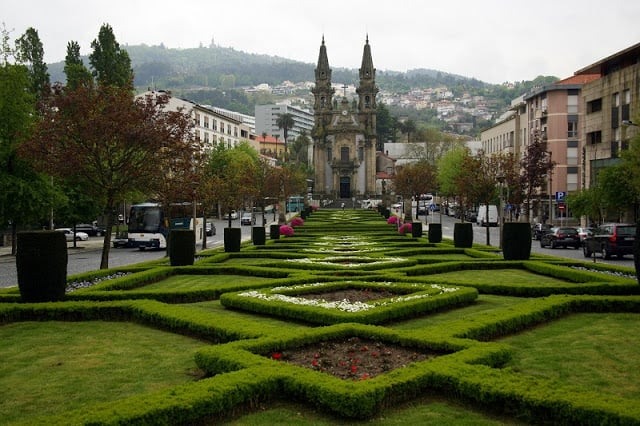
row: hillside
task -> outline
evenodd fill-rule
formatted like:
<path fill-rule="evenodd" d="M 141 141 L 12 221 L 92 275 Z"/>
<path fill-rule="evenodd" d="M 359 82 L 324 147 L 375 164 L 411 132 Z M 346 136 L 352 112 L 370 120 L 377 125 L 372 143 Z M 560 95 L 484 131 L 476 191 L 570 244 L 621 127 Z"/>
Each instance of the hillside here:
<path fill-rule="evenodd" d="M 274 101 L 271 97 L 248 96 L 239 88 L 255 86 L 264 82 L 274 87 L 285 81 L 298 82 L 313 81 L 315 64 L 301 62 L 280 57 L 258 54 L 252 54 L 226 47 L 214 46 L 185 49 L 166 48 L 163 44 L 158 46 L 137 45 L 125 47 L 130 56 L 135 76 L 135 85 L 141 91 L 150 87 L 171 90 L 183 97 L 187 93 L 189 98 L 205 104 L 210 104 L 252 114 L 254 105 Z M 538 77 L 535 81 L 514 83 L 510 86 L 489 84 L 475 79 L 431 69 L 418 69 L 404 72 L 378 70 L 376 79 L 381 91 L 396 93 L 407 93 L 414 89 L 446 87 L 458 98 L 465 93 L 475 96 L 484 96 L 497 116 L 503 111 L 512 99 L 524 93 L 533 86 L 555 81 L 556 77 Z M 333 68 L 332 80 L 336 83 L 357 84 L 358 69 Z M 52 81 L 64 81 L 63 62 L 48 64 Z"/>

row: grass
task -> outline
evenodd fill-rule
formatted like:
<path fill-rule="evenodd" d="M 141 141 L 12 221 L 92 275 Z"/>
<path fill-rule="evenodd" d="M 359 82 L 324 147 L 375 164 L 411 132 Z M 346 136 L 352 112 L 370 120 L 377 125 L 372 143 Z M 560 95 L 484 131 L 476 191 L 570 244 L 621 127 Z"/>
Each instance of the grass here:
<path fill-rule="evenodd" d="M 48 322 L 22 322 L 0 326 L 0 387 L 3 391 L 0 400 L 0 423 L 8 424 L 34 416 L 52 414 L 73 409 L 81 409 L 97 402 L 116 400 L 132 395 L 161 389 L 196 380 L 201 374 L 194 363 L 193 354 L 205 343 L 184 336 L 163 332 L 133 323 L 121 323 L 94 321 L 74 323 L 52 321 Z M 157 356 L 160 349 L 163 356 Z"/>
<path fill-rule="evenodd" d="M 272 280 L 267 278 L 249 276 L 233 275 L 175 275 L 158 282 L 147 285 L 140 289 L 140 291 L 173 290 L 173 291 L 218 288 L 222 289 L 227 287 L 239 285 L 237 283 L 245 283 L 258 284 Z"/>
<path fill-rule="evenodd" d="M 480 269 L 476 270 L 466 270 L 429 275 L 429 281 L 436 282 L 476 285 L 483 284 L 494 284 L 498 283 L 534 286 L 546 286 L 562 284 L 566 284 L 567 281 L 562 280 L 548 276 L 533 273 L 525 270 L 517 269 L 483 270 Z"/>
<path fill-rule="evenodd" d="M 640 341 L 640 314 L 574 314 L 561 319 L 500 340 L 515 347 L 514 357 L 507 367 L 518 373 L 550 379 L 557 383 L 568 383 L 577 388 L 588 389 L 596 389 L 598 393 L 636 400 L 640 400 L 640 357 L 637 352 Z"/>

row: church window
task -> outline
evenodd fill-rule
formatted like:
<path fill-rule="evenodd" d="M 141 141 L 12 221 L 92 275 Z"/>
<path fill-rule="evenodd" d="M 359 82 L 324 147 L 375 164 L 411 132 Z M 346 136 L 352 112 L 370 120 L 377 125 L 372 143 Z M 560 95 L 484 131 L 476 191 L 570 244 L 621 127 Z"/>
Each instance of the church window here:
<path fill-rule="evenodd" d="M 370 107 L 370 96 L 365 96 L 365 105 L 366 107 Z"/>
<path fill-rule="evenodd" d="M 328 161 L 332 161 L 332 148 L 327 148 L 327 159 Z"/>
<path fill-rule="evenodd" d="M 341 161 L 344 162 L 348 162 L 349 160 L 349 147 L 342 147 L 341 150 Z"/>
<path fill-rule="evenodd" d="M 325 107 L 326 100 L 325 97 L 321 97 L 320 100 L 321 107 Z"/>
<path fill-rule="evenodd" d="M 363 161 L 364 159 L 364 149 L 363 147 L 359 147 L 358 150 L 358 159 L 359 161 Z"/>

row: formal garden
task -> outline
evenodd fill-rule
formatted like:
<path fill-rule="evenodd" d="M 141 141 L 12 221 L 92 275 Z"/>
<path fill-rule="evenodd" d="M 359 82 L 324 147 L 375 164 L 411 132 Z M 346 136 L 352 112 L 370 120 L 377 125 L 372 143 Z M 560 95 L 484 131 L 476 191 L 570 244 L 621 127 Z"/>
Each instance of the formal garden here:
<path fill-rule="evenodd" d="M 307 211 L 288 228 L 264 230 L 252 241 L 237 247 L 173 254 L 170 245 L 169 256 L 157 261 L 66 277 L 66 289 L 55 301 L 27 302 L 19 287 L 0 290 L 0 389 L 0 424 L 325 424 L 348 423 L 377 424 L 640 424 L 640 287 L 633 269 L 526 253 L 510 257 L 493 247 L 470 243 L 462 227 L 453 240 L 443 239 L 436 225 L 427 231 L 391 223 L 384 211 L 348 210 Z"/>

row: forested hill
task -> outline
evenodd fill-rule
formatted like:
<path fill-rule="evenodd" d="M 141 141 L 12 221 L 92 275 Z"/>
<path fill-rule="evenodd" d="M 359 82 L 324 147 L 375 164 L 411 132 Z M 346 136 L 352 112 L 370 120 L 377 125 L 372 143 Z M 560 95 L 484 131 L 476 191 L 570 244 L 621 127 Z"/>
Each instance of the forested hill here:
<path fill-rule="evenodd" d="M 287 80 L 295 83 L 314 80 L 314 64 L 261 54 L 252 54 L 225 47 L 216 46 L 182 49 L 167 48 L 162 45 L 156 46 L 137 45 L 124 47 L 130 55 L 135 75 L 135 85 L 141 90 L 149 87 L 172 90 L 177 92 L 218 89 L 227 90 L 235 88 L 255 86 L 262 83 L 276 86 Z M 488 84 L 478 80 L 431 69 L 421 69 L 404 72 L 378 70 L 376 76 L 377 83 L 381 90 L 399 93 L 407 93 L 410 89 L 447 86 L 456 96 L 463 91 L 469 92 L 473 95 L 480 94 L 493 100 L 500 106 L 506 105 L 533 85 L 555 81 L 556 77 L 540 77 L 532 82 L 520 82 L 511 87 Z M 358 69 L 333 68 L 332 80 L 337 83 L 357 84 L 358 76 Z M 48 65 L 52 81 L 65 81 L 62 62 Z M 87 65 L 88 59 L 84 58 Z"/>

